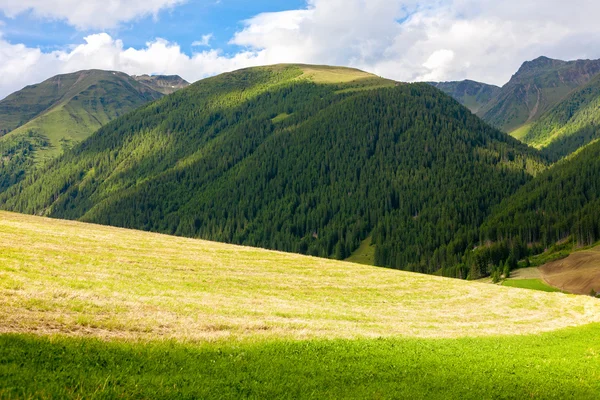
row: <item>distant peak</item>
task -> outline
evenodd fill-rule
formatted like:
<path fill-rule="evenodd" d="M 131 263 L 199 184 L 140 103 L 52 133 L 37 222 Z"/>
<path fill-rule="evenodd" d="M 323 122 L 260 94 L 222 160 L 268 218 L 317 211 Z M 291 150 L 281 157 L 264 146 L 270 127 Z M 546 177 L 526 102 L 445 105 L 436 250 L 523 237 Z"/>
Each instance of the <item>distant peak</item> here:
<path fill-rule="evenodd" d="M 553 59 L 543 56 L 541 56 L 531 61 L 524 62 L 518 72 L 519 73 L 527 72 L 532 71 L 543 69 L 551 67 L 555 67 L 566 63 L 565 61 Z"/>
<path fill-rule="evenodd" d="M 541 56 L 529 62 L 533 64 L 542 64 L 551 63 L 557 61 L 561 61 L 559 60 L 552 59 L 550 58 L 545 56 Z"/>

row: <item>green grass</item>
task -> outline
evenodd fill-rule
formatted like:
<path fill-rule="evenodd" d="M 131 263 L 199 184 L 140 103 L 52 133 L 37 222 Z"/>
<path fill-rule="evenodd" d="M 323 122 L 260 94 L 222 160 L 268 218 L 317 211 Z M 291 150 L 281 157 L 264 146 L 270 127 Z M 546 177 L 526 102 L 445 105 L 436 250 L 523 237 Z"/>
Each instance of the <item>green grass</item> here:
<path fill-rule="evenodd" d="M 375 75 L 356 69 L 342 67 L 330 66 L 306 65 L 297 65 L 302 70 L 303 74 L 298 79 L 308 79 L 319 84 L 328 84 L 347 83 L 359 80 L 366 79 L 376 78 Z M 380 79 L 378 83 L 382 83 Z"/>
<path fill-rule="evenodd" d="M 65 140 L 72 143 L 77 143 L 82 141 L 99 128 L 110 120 L 107 116 L 100 114 L 93 115 L 88 111 L 80 107 L 70 109 L 60 106 L 48 112 L 10 133 L 7 137 L 14 137 L 21 136 L 30 131 L 38 133 L 47 138 L 50 144 L 48 148 L 38 150 L 36 154 L 36 161 L 42 161 L 56 157 L 64 151 L 61 141 Z"/>
<path fill-rule="evenodd" d="M 527 135 L 531 129 L 532 125 L 533 124 L 526 124 L 522 126 L 511 132 L 510 133 L 511 136 L 517 139 L 522 141 Z"/>
<path fill-rule="evenodd" d="M 513 279 L 509 280 L 505 280 L 503 283 L 503 286 L 535 290 L 547 292 L 560 292 L 560 290 L 546 284 L 540 279 Z"/>
<path fill-rule="evenodd" d="M 600 324 L 535 336 L 468 339 L 385 339 L 282 341 L 251 343 L 196 343 L 156 342 L 146 343 L 104 342 L 94 339 L 13 335 L 0 336 L 0 398 L 93 398 L 97 399 L 130 398 L 236 399 L 241 398 L 267 399 L 340 398 L 373 399 L 401 398 L 420 399 L 597 399 L 600 395 Z"/>
<path fill-rule="evenodd" d="M 272 119 L 272 122 L 275 124 L 279 123 L 285 120 L 291 116 L 292 114 L 285 113 L 281 113 Z"/>
<path fill-rule="evenodd" d="M 430 399 L 533 398 L 597 398 L 600 393 L 600 302 L 590 297 L 528 291 L 391 270 L 343 262 L 142 232 L 0 212 L 0 398 L 192 398 L 426 398 Z"/>
<path fill-rule="evenodd" d="M 372 239 L 373 238 L 369 237 L 363 241 L 357 250 L 354 251 L 351 256 L 346 259 L 346 261 L 360 264 L 369 265 L 375 265 L 375 247 L 372 243 Z"/>

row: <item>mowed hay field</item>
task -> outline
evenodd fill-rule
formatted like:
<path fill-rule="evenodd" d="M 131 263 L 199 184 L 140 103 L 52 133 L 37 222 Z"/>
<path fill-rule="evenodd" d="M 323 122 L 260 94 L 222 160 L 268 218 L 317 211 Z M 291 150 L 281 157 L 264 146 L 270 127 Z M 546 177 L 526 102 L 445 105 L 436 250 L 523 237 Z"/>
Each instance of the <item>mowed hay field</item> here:
<path fill-rule="evenodd" d="M 5 213 L 0 213 L 0 289 L 0 332 L 57 333 L 123 338 L 169 338 L 187 340 L 211 340 L 227 338 L 346 338 L 396 336 L 427 337 L 454 337 L 537 333 L 600 321 L 600 302 L 590 298 L 524 291 L 296 255 L 128 230 Z"/>
<path fill-rule="evenodd" d="M 538 292 L 408 273 L 360 265 L 190 239 L 0 212 L 0 398 L 499 398 L 598 398 L 600 391 L 600 302 L 590 297 Z"/>

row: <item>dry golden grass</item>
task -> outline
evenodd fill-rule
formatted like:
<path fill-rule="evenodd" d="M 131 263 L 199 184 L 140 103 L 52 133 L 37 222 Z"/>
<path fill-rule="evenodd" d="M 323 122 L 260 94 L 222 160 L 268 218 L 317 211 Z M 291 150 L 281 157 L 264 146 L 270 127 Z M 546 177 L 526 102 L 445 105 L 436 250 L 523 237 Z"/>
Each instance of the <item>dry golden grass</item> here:
<path fill-rule="evenodd" d="M 299 79 L 309 79 L 314 82 L 319 84 L 340 83 L 346 83 L 363 79 L 376 78 L 376 76 L 372 74 L 359 70 L 355 69 L 339 67 L 319 66 L 299 65 L 303 72 Z"/>
<path fill-rule="evenodd" d="M 128 230 L 0 212 L 0 332 L 54 333 L 95 336 L 103 338 L 205 340 L 283 338 L 349 338 L 385 336 L 452 337 L 535 333 L 600 321 L 600 302 L 592 298 L 521 290 L 415 274 L 303 256 Z"/>

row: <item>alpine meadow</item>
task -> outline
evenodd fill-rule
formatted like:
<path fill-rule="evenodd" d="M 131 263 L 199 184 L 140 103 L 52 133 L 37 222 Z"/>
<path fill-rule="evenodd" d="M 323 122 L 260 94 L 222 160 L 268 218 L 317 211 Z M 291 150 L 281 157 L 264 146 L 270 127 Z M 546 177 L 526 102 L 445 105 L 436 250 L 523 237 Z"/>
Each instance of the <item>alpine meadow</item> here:
<path fill-rule="evenodd" d="M 519 399 L 594 400 L 600 398 L 600 49 L 599 4 L 587 1 L 414 1 L 313 0 L 262 2 L 178 0 L 126 1 L 19 1 L 0 4 L 0 399 Z"/>

